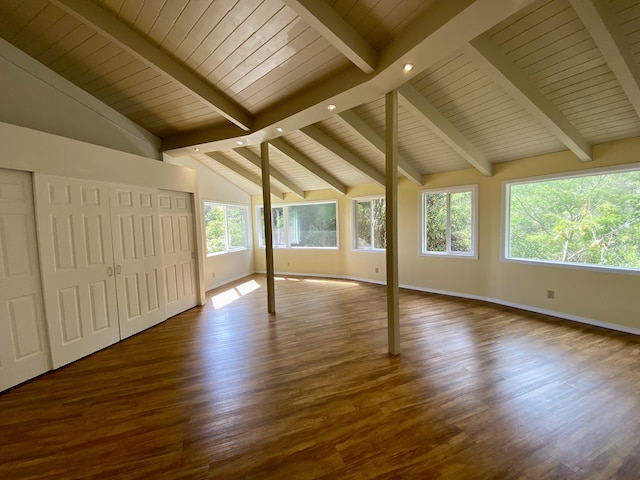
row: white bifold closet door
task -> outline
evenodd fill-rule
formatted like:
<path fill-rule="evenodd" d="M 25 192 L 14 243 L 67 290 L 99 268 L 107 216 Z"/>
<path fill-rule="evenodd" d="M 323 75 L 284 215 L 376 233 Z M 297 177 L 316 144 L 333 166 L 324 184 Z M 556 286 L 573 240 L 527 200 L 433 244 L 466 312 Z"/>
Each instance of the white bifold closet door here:
<path fill-rule="evenodd" d="M 35 174 L 38 239 L 40 244 L 43 286 L 53 365 L 57 368 L 143 330 L 164 320 L 164 290 L 161 278 L 162 268 L 160 249 L 156 191 L 142 188 L 99 183 L 94 181 Z"/>
<path fill-rule="evenodd" d="M 4 390 L 36 376 L 51 369 L 51 365 L 42 302 L 42 296 L 37 251 L 31 174 L 24 172 L 0 169 L 0 391 Z"/>
<path fill-rule="evenodd" d="M 36 174 L 35 179 L 37 223 L 40 248 L 45 309 L 47 316 L 53 367 L 57 368 L 119 341 L 120 337 L 117 307 L 115 272 L 113 255 L 109 188 L 103 185 L 98 185 L 90 181 L 40 175 Z"/>
<path fill-rule="evenodd" d="M 163 190 L 159 190 L 158 194 L 160 215 L 162 252 L 166 297 L 166 317 L 170 317 L 196 306 L 197 302 L 196 291 L 196 256 L 195 251 L 192 195 L 187 193 Z"/>
<path fill-rule="evenodd" d="M 161 322 L 165 320 L 165 295 L 162 274 L 162 261 L 158 209 L 158 196 L 156 190 L 122 185 L 117 185 L 112 190 L 112 219 L 120 332 L 123 339 Z"/>

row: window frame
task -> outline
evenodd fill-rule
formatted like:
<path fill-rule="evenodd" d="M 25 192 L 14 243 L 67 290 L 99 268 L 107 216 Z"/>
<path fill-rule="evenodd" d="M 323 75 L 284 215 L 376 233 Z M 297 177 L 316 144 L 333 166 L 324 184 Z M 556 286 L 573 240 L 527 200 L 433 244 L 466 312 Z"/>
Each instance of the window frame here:
<path fill-rule="evenodd" d="M 283 208 L 285 245 L 280 245 L 274 244 L 272 248 L 280 250 L 340 250 L 340 228 L 338 200 L 318 200 L 320 201 L 281 203 L 273 203 L 270 209 Z M 322 205 L 325 204 L 334 204 L 336 215 L 336 247 L 301 246 L 292 246 L 289 231 L 289 207 L 316 205 Z M 262 249 L 266 249 L 264 226 L 261 221 L 261 216 L 260 212 L 264 207 L 263 203 L 255 206 L 255 217 L 257 248 Z"/>
<path fill-rule="evenodd" d="M 369 252 L 382 253 L 386 252 L 386 248 L 377 248 L 373 246 L 367 248 L 357 247 L 357 237 L 358 233 L 357 228 L 357 204 L 360 202 L 364 202 L 368 201 L 372 202 L 375 200 L 382 200 L 386 202 L 386 195 L 371 195 L 369 196 L 356 197 L 351 200 L 352 213 L 351 217 L 352 223 L 352 250 L 355 252 Z M 375 229 L 374 220 L 372 217 L 371 226 L 371 233 L 372 243 L 374 243 L 374 237 Z M 373 217 L 373 207 L 371 210 L 371 214 Z M 386 224 L 385 226 L 385 233 L 386 231 Z"/>
<path fill-rule="evenodd" d="M 640 270 L 627 267 L 617 267 L 606 265 L 585 264 L 553 261 L 549 260 L 527 259 L 507 256 L 509 249 L 511 203 L 510 186 L 514 185 L 580 177 L 636 171 L 640 171 L 640 162 L 630 164 L 610 166 L 586 169 L 572 172 L 563 172 L 524 178 L 502 181 L 502 196 L 500 261 L 510 263 L 529 265 L 547 266 L 578 270 L 606 273 L 613 273 L 633 275 L 640 275 Z"/>
<path fill-rule="evenodd" d="M 205 256 L 208 257 L 249 250 L 251 247 L 251 237 L 249 229 L 250 223 L 249 212 L 250 214 L 249 205 L 214 201 L 215 200 L 202 199 L 204 239 L 204 246 Z M 226 249 L 218 252 L 209 253 L 207 249 L 207 242 L 208 240 L 206 230 L 207 228 L 205 216 L 205 209 L 207 204 L 223 207 L 224 211 L 225 248 Z M 244 211 L 245 221 L 245 246 L 230 248 L 230 234 L 228 226 L 228 208 L 240 208 Z"/>
<path fill-rule="evenodd" d="M 420 206 L 419 256 L 471 259 L 478 259 L 478 186 L 477 184 L 466 185 L 420 190 L 419 200 Z M 425 199 L 427 194 L 433 194 L 436 193 L 443 193 L 447 194 L 447 251 L 443 252 L 429 251 L 426 248 L 426 236 Z M 462 193 L 467 192 L 471 193 L 471 252 L 456 252 L 450 250 L 451 241 L 450 226 L 450 195 L 454 193 Z"/>

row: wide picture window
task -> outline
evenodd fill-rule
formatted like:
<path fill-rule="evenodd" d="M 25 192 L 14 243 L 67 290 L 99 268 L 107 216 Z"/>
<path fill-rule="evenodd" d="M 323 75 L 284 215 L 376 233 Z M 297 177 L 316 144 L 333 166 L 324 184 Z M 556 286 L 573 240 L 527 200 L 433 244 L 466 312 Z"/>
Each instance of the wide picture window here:
<path fill-rule="evenodd" d="M 640 270 L 640 170 L 619 170 L 510 183 L 506 184 L 507 212 L 505 252 L 505 258 L 514 260 L 618 269 Z"/>
<path fill-rule="evenodd" d="M 323 202 L 321 203 L 280 205 L 272 208 L 273 245 L 277 248 L 338 248 L 337 221 L 337 202 Z M 258 208 L 259 228 L 259 247 L 265 247 L 264 224 L 264 210 L 262 206 Z"/>
<path fill-rule="evenodd" d="M 456 256 L 461 257 L 476 257 L 477 230 L 476 221 L 477 188 L 475 186 L 438 190 L 431 190 L 422 192 L 422 226 L 421 230 L 422 240 L 422 254 L 427 255 Z"/>
<path fill-rule="evenodd" d="M 247 231 L 248 223 L 247 219 L 248 215 L 248 208 L 245 206 L 227 205 L 208 202 L 204 202 L 204 209 L 206 244 L 207 255 L 212 255 L 234 251 L 248 249 L 248 235 Z"/>

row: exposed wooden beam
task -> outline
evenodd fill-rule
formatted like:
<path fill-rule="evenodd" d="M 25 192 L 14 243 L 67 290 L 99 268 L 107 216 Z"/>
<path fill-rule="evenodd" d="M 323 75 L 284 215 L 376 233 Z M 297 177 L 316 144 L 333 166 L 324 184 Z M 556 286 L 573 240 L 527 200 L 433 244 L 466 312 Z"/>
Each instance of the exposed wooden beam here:
<path fill-rule="evenodd" d="M 253 122 L 252 114 L 206 82 L 193 72 L 162 51 L 143 36 L 130 28 L 104 9 L 91 1 L 81 0 L 51 0 L 52 3 L 73 17 L 88 25 L 150 67 L 158 71 L 191 92 L 195 96 L 210 106 L 228 120 L 244 130 L 249 130 Z"/>
<path fill-rule="evenodd" d="M 535 117 L 570 150 L 582 161 L 592 161 L 592 146 L 540 90 L 531 82 L 527 76 L 504 55 L 497 48 L 487 36 L 481 35 L 470 42 L 469 46 L 464 49 L 464 53 L 483 69 L 491 74 L 495 80 Z"/>
<path fill-rule="evenodd" d="M 270 176 L 279 182 L 301 198 L 305 198 L 304 190 L 298 186 L 279 171 L 272 167 L 270 167 Z M 261 158 L 255 154 L 247 147 L 240 147 L 233 150 L 240 155 L 261 169 Z"/>
<path fill-rule="evenodd" d="M 329 5 L 325 1 L 311 0 L 284 0 L 285 4 L 297 13 L 303 20 L 364 72 L 368 74 L 374 72 L 378 58 L 378 52 L 347 22 Z"/>
<path fill-rule="evenodd" d="M 262 182 L 261 178 L 238 165 L 222 154 L 218 152 L 208 152 L 206 155 L 228 169 L 243 177 L 247 180 L 262 188 Z M 272 187 L 270 190 L 271 194 L 282 200 L 284 199 L 284 194 L 279 188 Z"/>
<path fill-rule="evenodd" d="M 354 168 L 381 186 L 385 186 L 385 177 L 372 166 L 349 151 L 329 136 L 323 132 L 314 125 L 310 125 L 301 129 L 303 133 L 326 149 L 328 150 L 348 163 Z"/>
<path fill-rule="evenodd" d="M 280 127 L 287 131 L 292 131 L 307 125 L 312 125 L 327 118 L 327 103 L 335 103 L 341 112 L 372 101 L 407 82 L 408 77 L 401 66 L 408 61 L 415 61 L 417 69 L 412 74 L 417 74 L 464 47 L 471 40 L 523 8 L 534 0 L 457 0 L 433 2 L 418 16 L 388 45 L 380 53 L 376 71 L 372 74 L 366 74 L 355 66 L 351 65 L 320 82 L 313 83 L 297 94 L 288 97 L 259 113 L 254 120 L 252 137 L 248 138 L 223 126 L 201 129 L 164 138 L 161 147 L 167 154 L 177 157 L 191 154 L 195 145 L 202 151 L 218 151 L 233 148 L 235 140 L 241 139 L 256 144 L 275 137 L 275 127 Z"/>
<path fill-rule="evenodd" d="M 384 156 L 385 154 L 385 140 L 378 135 L 373 129 L 352 110 L 348 110 L 339 114 L 339 118 L 349 127 L 362 138 L 370 144 Z M 410 162 L 404 157 L 398 153 L 397 161 L 400 172 L 408 179 L 412 181 L 419 186 L 423 185 L 422 176 Z"/>
<path fill-rule="evenodd" d="M 318 178 L 327 183 L 333 189 L 342 194 L 346 194 L 347 189 L 345 185 L 321 167 L 314 162 L 301 152 L 279 137 L 269 142 L 272 146 L 307 170 Z"/>
<path fill-rule="evenodd" d="M 274 258 L 273 247 L 272 224 L 272 215 L 270 193 L 270 168 L 268 143 L 261 143 L 261 157 L 260 155 L 262 177 L 263 195 L 264 228 L 265 234 L 266 272 L 267 282 L 268 314 L 276 314 L 275 295 L 275 281 Z"/>
<path fill-rule="evenodd" d="M 405 107 L 419 120 L 424 124 L 446 143 L 455 150 L 462 156 L 474 167 L 486 176 L 492 176 L 492 165 L 478 149 L 470 142 L 411 84 L 407 83 L 398 88 L 398 92 L 405 101 Z"/>
<path fill-rule="evenodd" d="M 620 31 L 620 28 L 606 2 L 599 0 L 590 1 L 580 0 L 569 0 L 572 6 L 587 29 L 613 72 L 636 112 L 640 117 L 640 68 L 624 33 Z"/>
<path fill-rule="evenodd" d="M 397 114 L 398 100 L 398 92 L 394 90 L 385 96 L 385 115 L 386 159 L 385 163 L 386 177 L 385 193 L 386 205 L 386 260 L 388 336 L 388 350 L 391 355 L 400 355 L 399 304 L 398 248 L 398 186 L 397 182 L 398 162 L 398 118 Z"/>

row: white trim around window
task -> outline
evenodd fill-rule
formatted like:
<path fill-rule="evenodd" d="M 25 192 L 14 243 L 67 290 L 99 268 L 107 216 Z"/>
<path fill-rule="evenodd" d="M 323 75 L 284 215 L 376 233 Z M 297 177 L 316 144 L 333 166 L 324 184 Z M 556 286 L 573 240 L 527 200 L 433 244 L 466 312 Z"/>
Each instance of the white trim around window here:
<path fill-rule="evenodd" d="M 386 251 L 386 223 L 385 208 L 383 208 L 382 219 L 382 225 L 377 225 L 380 217 L 376 215 L 376 201 L 383 201 L 382 205 L 386 206 L 386 199 L 384 195 L 373 195 L 353 198 L 351 202 L 352 236 L 352 250 L 356 252 L 378 252 L 382 253 Z M 370 204 L 368 212 L 369 218 L 364 224 L 358 222 L 358 204 Z M 367 231 L 359 231 L 363 229 L 361 227 L 368 227 Z"/>
<path fill-rule="evenodd" d="M 339 216 L 337 200 L 322 201 L 272 204 L 273 247 L 279 249 L 292 249 L 301 250 L 306 249 L 339 250 Z M 299 207 L 308 207 L 318 205 L 333 205 L 335 216 L 335 228 L 324 229 L 320 228 L 310 229 L 301 224 L 305 221 L 290 214 L 290 210 Z M 263 205 L 256 205 L 256 228 L 258 243 L 258 248 L 265 248 L 264 229 L 262 213 Z M 332 245 L 322 246 L 323 243 Z M 323 226 L 317 224 L 313 227 Z"/>
<path fill-rule="evenodd" d="M 203 210 L 205 241 L 205 252 L 207 257 L 239 251 L 248 250 L 251 246 L 251 241 L 249 233 L 250 220 L 249 213 L 249 208 L 247 205 L 218 202 L 204 199 L 202 204 Z"/>
<path fill-rule="evenodd" d="M 478 259 L 478 185 L 467 185 L 445 188 L 420 190 L 420 256 L 435 256 L 474 259 Z M 426 223 L 431 223 L 432 232 L 428 232 Z M 428 200 L 432 207 L 427 206 Z"/>
<path fill-rule="evenodd" d="M 574 172 L 554 174 L 507 181 L 502 182 L 502 215 L 501 248 L 500 257 L 502 261 L 525 264 L 538 265 L 613 273 L 640 275 L 640 265 L 631 267 L 619 264 L 604 264 L 612 259 L 605 259 L 610 252 L 600 252 L 597 259 L 604 263 L 598 264 L 589 260 L 587 254 L 584 259 L 564 260 L 560 257 L 548 258 L 552 253 L 529 254 L 523 244 L 516 248 L 511 245 L 512 229 L 512 213 L 516 212 L 511 205 L 514 191 L 520 186 L 548 185 L 552 190 L 545 193 L 544 199 L 551 198 L 555 205 L 565 201 L 561 197 L 563 190 L 554 193 L 552 185 L 554 181 L 586 179 L 587 183 L 590 176 L 594 178 L 594 192 L 590 194 L 587 203 L 581 202 L 574 198 L 574 203 L 582 205 L 584 209 L 593 209 L 596 202 L 595 184 L 601 189 L 604 179 L 609 174 L 636 173 L 634 183 L 627 195 L 632 201 L 640 196 L 640 184 L 637 179 L 640 174 L 640 163 L 590 169 Z M 589 232 L 589 240 L 580 251 L 586 251 L 587 248 L 603 250 L 606 234 L 605 229 L 598 228 L 600 214 L 592 210 L 585 221 L 572 217 L 568 208 L 564 208 L 564 213 L 562 219 L 565 229 L 574 228 L 577 236 L 583 234 L 585 229 L 594 231 Z M 615 205 L 615 198 L 620 198 L 610 192 L 600 193 L 601 200 L 608 203 L 607 212 L 611 212 L 621 205 Z M 637 231 L 638 225 L 635 215 L 634 226 L 625 221 L 612 227 L 614 231 L 622 233 L 622 229 L 631 226 Z M 572 247 L 569 240 L 565 239 L 567 244 L 562 250 L 568 254 L 562 256 L 571 258 L 576 249 Z M 559 228 L 556 221 L 553 225 L 554 239 L 567 232 Z M 618 242 L 609 242 L 621 246 L 621 242 L 628 240 L 626 233 Z M 584 195 L 586 192 L 587 185 L 574 190 Z M 557 216 L 557 212 L 548 211 L 549 217 Z M 637 239 L 630 248 L 638 248 Z M 629 204 L 619 211 L 628 211 Z M 623 247 L 624 252 L 629 253 L 630 249 Z M 608 219 L 599 226 L 609 224 Z M 553 210 L 553 203 L 548 209 Z"/>

